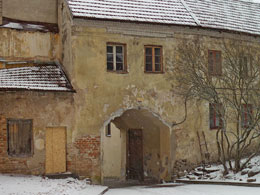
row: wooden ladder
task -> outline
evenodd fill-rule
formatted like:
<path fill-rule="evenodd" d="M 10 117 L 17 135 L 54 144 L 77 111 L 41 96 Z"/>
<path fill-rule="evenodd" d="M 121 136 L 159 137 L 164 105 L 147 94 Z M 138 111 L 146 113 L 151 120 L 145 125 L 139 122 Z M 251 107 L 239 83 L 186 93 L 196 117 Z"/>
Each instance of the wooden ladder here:
<path fill-rule="evenodd" d="M 206 163 L 207 162 L 209 161 L 210 157 L 210 153 L 208 152 L 208 148 L 206 139 L 204 131 L 201 132 L 202 135 L 202 140 L 201 137 L 199 130 L 198 132 L 197 130 L 197 134 L 199 145 L 201 157 L 202 162 Z"/>

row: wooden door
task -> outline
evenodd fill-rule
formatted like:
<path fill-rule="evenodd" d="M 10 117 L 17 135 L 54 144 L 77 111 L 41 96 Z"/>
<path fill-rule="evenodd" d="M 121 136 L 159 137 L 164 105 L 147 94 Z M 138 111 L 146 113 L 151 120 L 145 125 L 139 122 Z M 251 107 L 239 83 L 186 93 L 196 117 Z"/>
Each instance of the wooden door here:
<path fill-rule="evenodd" d="M 139 181 L 143 181 L 144 177 L 143 172 L 143 137 L 142 130 L 136 129 L 132 129 L 128 131 L 128 156 L 127 179 L 138 179 Z"/>
<path fill-rule="evenodd" d="M 56 127 L 54 128 L 47 128 L 46 131 L 46 161 L 45 166 L 46 170 L 46 174 L 50 174 L 66 172 L 66 128 L 62 127 Z"/>

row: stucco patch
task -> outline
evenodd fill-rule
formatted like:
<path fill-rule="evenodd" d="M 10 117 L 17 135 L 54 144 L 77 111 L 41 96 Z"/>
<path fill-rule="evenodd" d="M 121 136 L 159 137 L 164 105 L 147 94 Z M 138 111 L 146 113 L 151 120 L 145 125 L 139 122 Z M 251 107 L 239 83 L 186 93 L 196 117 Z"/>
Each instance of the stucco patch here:
<path fill-rule="evenodd" d="M 44 140 L 42 139 L 39 139 L 35 140 L 35 146 L 37 150 L 43 150 L 44 148 Z"/>

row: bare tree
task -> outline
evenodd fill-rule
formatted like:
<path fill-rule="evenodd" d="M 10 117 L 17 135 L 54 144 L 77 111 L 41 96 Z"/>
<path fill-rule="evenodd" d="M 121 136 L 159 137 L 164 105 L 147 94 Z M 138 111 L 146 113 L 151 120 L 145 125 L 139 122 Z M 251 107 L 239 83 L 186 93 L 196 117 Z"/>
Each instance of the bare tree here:
<path fill-rule="evenodd" d="M 223 165 L 225 170 L 226 175 L 231 169 L 237 172 L 242 170 L 253 157 L 259 152 L 260 146 L 260 141 L 256 138 L 259 138 L 260 134 L 260 76 L 259 72 L 260 68 L 259 48 L 252 43 L 248 43 L 240 41 L 230 40 L 222 40 L 219 46 L 219 51 L 211 51 L 207 49 L 199 37 L 195 40 L 183 40 L 177 47 L 172 70 L 168 78 L 173 81 L 173 91 L 181 96 L 186 100 L 197 99 L 208 102 L 211 107 L 210 114 L 215 114 L 217 124 L 216 137 L 219 159 Z M 250 148 L 250 155 L 247 161 L 242 163 L 241 159 L 248 153 Z M 233 158 L 235 163 L 230 163 Z M 255 147 L 251 147 L 253 143 Z"/>

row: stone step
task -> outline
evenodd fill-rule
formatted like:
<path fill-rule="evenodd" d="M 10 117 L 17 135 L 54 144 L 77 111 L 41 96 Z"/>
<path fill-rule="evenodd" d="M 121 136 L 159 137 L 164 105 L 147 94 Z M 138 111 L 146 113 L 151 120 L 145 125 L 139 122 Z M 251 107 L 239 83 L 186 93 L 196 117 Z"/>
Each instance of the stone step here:
<path fill-rule="evenodd" d="M 65 173 L 48 174 L 47 174 L 44 176 L 50 179 L 61 179 L 72 178 L 79 179 L 79 177 L 75 174 L 69 172 L 65 172 Z"/>

